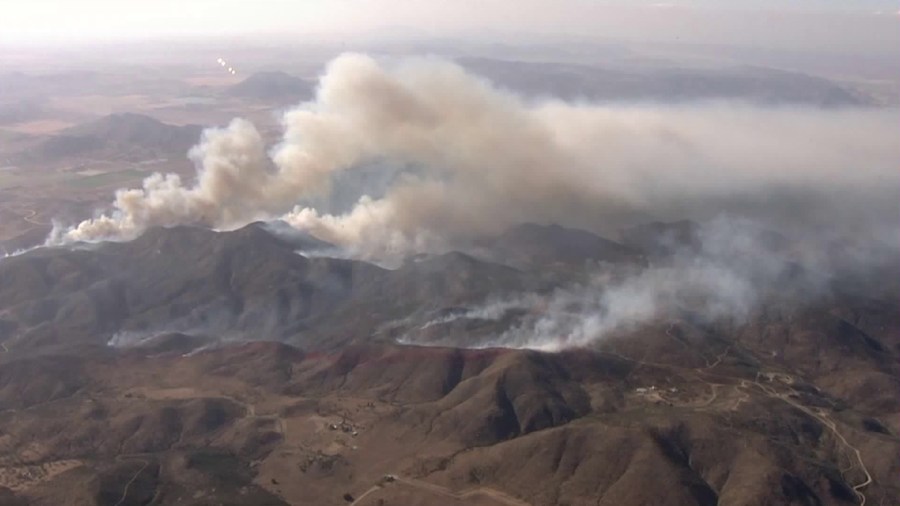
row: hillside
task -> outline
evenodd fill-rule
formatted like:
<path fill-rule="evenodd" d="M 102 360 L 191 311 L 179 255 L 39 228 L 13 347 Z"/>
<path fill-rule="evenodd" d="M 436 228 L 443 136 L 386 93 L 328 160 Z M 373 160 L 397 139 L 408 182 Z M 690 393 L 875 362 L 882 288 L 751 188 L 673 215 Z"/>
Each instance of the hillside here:
<path fill-rule="evenodd" d="M 523 224 L 514 227 L 495 238 L 484 241 L 482 245 L 487 252 L 510 264 L 525 267 L 547 266 L 557 264 L 572 266 L 583 266 L 590 263 L 626 263 L 639 261 L 639 251 L 585 231 L 554 225 Z"/>
<path fill-rule="evenodd" d="M 266 504 L 388 504 L 577 505 L 847 504 L 896 502 L 900 489 L 892 478 L 900 469 L 900 321 L 897 296 L 865 294 L 840 283 L 828 296 L 797 303 L 781 296 L 764 301 L 746 318 L 710 320 L 686 305 L 634 327 L 624 327 L 589 345 L 548 352 L 487 346 L 496 335 L 525 324 L 530 312 L 550 314 L 540 298 L 560 293 L 584 261 L 604 263 L 609 269 L 648 269 L 687 248 L 703 248 L 700 224 L 653 223 L 622 232 L 628 246 L 580 230 L 525 224 L 484 243 L 523 254 L 506 265 L 459 252 L 414 257 L 393 271 L 359 261 L 319 256 L 335 248 L 278 225 L 253 224 L 227 233 L 192 227 L 156 228 L 129 242 L 40 249 L 0 260 L 0 502 L 29 505 Z M 510 305 L 491 315 L 484 303 L 524 293 L 536 300 L 531 308 Z M 404 344 L 451 342 L 455 347 Z"/>
<path fill-rule="evenodd" d="M 5 308 L 3 322 L 17 329 L 23 346 L 30 347 L 49 342 L 64 346 L 74 343 L 104 343 L 115 335 L 136 336 L 174 330 L 242 336 L 251 331 L 255 339 L 272 339 L 331 347 L 368 336 L 374 326 L 458 304 L 477 303 L 491 293 L 526 288 L 529 275 L 504 266 L 485 262 L 457 253 L 428 259 L 391 272 L 363 262 L 298 254 L 298 250 L 320 247 L 306 238 L 273 233 L 258 223 L 233 232 L 219 233 L 194 227 L 156 228 L 129 243 L 107 243 L 81 250 L 43 249 L 5 260 L 0 266 L 0 307 Z"/>

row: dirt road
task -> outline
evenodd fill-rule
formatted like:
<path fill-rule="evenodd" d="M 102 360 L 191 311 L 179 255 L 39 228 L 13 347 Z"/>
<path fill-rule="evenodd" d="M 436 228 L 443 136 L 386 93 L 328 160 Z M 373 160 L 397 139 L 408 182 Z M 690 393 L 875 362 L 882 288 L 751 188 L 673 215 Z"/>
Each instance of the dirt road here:
<path fill-rule="evenodd" d="M 392 481 L 386 481 L 369 489 L 352 502 L 350 506 L 359 506 L 366 497 L 393 484 L 404 485 L 421 491 L 465 504 L 468 500 L 478 496 L 486 497 L 496 502 L 510 506 L 531 506 L 530 504 L 508 495 L 498 490 L 486 487 L 477 487 L 460 492 L 455 492 L 445 487 L 413 478 L 395 476 Z"/>
<path fill-rule="evenodd" d="M 142 472 L 146 469 L 149 464 L 148 460 L 140 459 L 136 459 L 143 463 L 142 467 L 138 470 L 126 484 L 123 490 L 122 496 L 119 500 L 114 506 L 120 506 L 124 502 L 127 497 L 128 491 L 132 484 Z"/>

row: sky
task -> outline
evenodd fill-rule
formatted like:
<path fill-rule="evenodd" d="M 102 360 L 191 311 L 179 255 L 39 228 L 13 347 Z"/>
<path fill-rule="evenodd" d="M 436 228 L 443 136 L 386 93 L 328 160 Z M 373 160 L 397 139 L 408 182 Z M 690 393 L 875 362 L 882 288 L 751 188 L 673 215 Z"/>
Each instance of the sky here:
<path fill-rule="evenodd" d="M 571 36 L 595 38 L 746 45 L 793 49 L 826 49 L 853 52 L 890 51 L 900 46 L 900 2 L 893 0 L 634 0 L 630 1 L 568 0 L 321 0 L 15 0 L 0 6 L 0 44 L 68 43 L 175 37 L 263 34 L 307 38 L 326 36 L 365 36 L 399 34 L 434 36 L 493 34 L 508 36 Z"/>

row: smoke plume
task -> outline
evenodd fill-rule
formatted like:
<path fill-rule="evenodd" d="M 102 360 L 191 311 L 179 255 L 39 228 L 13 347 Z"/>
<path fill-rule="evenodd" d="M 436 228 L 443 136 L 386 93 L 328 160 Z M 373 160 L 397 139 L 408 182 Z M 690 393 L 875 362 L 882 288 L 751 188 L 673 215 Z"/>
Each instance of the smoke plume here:
<path fill-rule="evenodd" d="M 409 327 L 398 341 L 407 344 L 476 347 L 509 347 L 556 351 L 564 348 L 589 346 L 614 333 L 625 333 L 656 324 L 676 321 L 689 315 L 692 320 L 707 323 L 726 321 L 736 325 L 745 324 L 764 302 L 792 310 L 818 301 L 829 293 L 831 280 L 846 266 L 840 256 L 819 254 L 817 249 L 788 241 L 746 219 L 721 217 L 706 223 L 698 231 L 698 245 L 682 245 L 645 267 L 633 265 L 599 266 L 587 272 L 585 281 L 558 287 L 548 293 L 530 292 L 512 295 L 493 294 L 483 303 Z M 492 335 L 474 341 L 467 332 L 455 332 L 451 325 L 463 319 L 458 328 L 467 328 L 464 322 L 494 322 Z M 874 271 L 885 265 L 876 258 L 853 258 L 853 263 Z"/>
<path fill-rule="evenodd" d="M 320 80 L 315 100 L 285 113 L 283 141 L 269 150 L 253 125 L 238 118 L 225 128 L 208 130 L 190 154 L 198 169 L 196 181 L 188 185 L 176 175 L 153 174 L 138 189 L 119 189 L 109 211 L 70 227 L 56 227 L 48 243 L 134 238 L 148 227 L 193 224 L 229 229 L 254 220 L 279 217 L 321 239 L 349 248 L 360 257 L 381 259 L 446 248 L 521 222 L 556 223 L 602 232 L 636 220 L 712 216 L 727 210 L 788 226 L 791 222 L 857 230 L 880 224 L 897 236 L 896 216 L 900 206 L 898 111 L 878 109 L 819 110 L 786 107 L 770 108 L 731 103 L 708 103 L 678 106 L 600 106 L 554 102 L 531 103 L 471 75 L 453 63 L 434 59 L 415 59 L 387 67 L 364 55 L 348 54 L 331 61 Z M 302 203 L 327 198 L 337 177 L 374 164 L 401 170 L 380 195 L 362 195 L 352 208 L 335 214 Z"/>

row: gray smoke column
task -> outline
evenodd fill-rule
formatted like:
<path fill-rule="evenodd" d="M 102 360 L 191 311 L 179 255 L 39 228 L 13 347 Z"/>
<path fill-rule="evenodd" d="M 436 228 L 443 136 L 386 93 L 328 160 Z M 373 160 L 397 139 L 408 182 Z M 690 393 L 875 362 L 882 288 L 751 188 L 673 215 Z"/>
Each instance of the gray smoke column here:
<path fill-rule="evenodd" d="M 414 59 L 386 68 L 368 56 L 348 54 L 332 61 L 321 78 L 315 100 L 285 113 L 283 142 L 268 151 L 255 127 L 236 119 L 227 128 L 208 130 L 190 155 L 198 167 L 198 181 L 189 187 L 174 175 L 152 175 L 140 189 L 118 190 L 110 212 L 68 228 L 55 229 L 49 243 L 132 238 L 148 227 L 196 224 L 218 228 L 235 227 L 253 220 L 280 217 L 324 240 L 350 248 L 362 257 L 382 258 L 442 248 L 522 222 L 555 223 L 601 231 L 638 219 L 691 216 L 728 210 L 784 221 L 785 217 L 852 226 L 895 217 L 900 199 L 898 111 L 879 109 L 824 110 L 711 103 L 680 106 L 596 106 L 555 102 L 530 103 L 471 75 L 455 64 L 435 59 Z M 346 214 L 332 215 L 296 204 L 312 197 L 328 195 L 335 175 L 377 162 L 415 168 L 379 196 L 365 196 Z"/>

